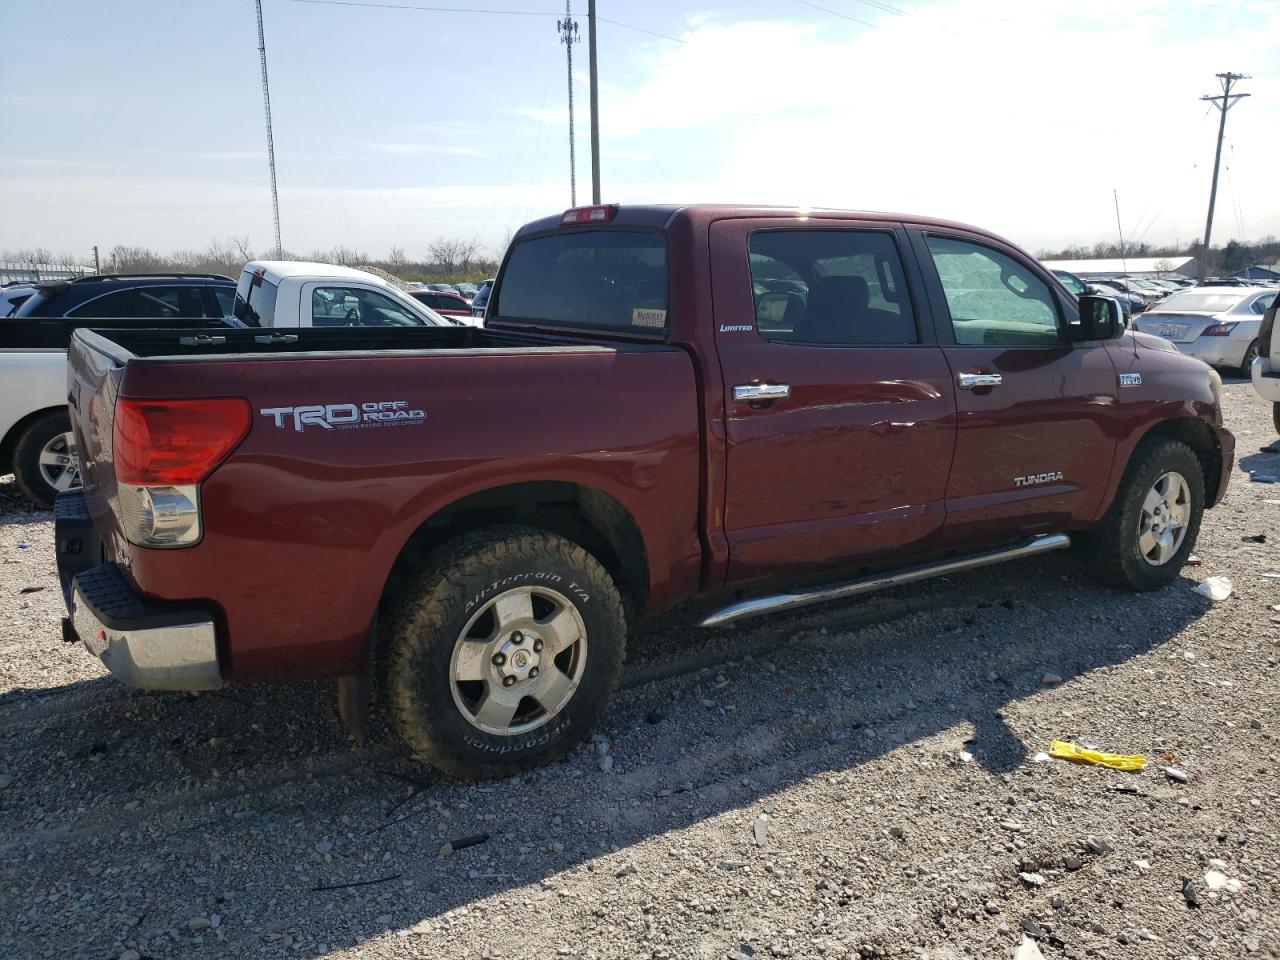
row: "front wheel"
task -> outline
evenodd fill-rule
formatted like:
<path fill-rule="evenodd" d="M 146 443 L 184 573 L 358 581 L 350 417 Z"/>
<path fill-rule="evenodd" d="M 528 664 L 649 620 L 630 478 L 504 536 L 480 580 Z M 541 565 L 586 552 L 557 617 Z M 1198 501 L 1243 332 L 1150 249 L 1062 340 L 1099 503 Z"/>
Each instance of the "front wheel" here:
<path fill-rule="evenodd" d="M 1175 580 L 1196 542 L 1204 508 L 1204 481 L 1200 461 L 1188 445 L 1177 441 L 1153 438 L 1142 442 L 1134 452 L 1098 538 L 1097 573 L 1106 583 L 1138 591 L 1155 590 Z"/>
<path fill-rule="evenodd" d="M 414 750 L 448 774 L 470 780 L 507 776 L 561 758 L 590 733 L 620 681 L 625 645 L 625 622 L 619 593 L 605 569 L 586 551 L 564 538 L 531 528 L 506 527 L 464 535 L 435 551 L 420 567 L 401 579 L 403 595 L 390 598 L 387 677 L 391 723 Z"/>

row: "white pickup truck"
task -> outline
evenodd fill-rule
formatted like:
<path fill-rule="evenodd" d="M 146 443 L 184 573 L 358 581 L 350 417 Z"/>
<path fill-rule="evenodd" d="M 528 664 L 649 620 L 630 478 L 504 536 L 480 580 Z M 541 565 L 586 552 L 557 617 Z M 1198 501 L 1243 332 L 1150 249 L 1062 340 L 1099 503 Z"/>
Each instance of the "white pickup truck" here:
<path fill-rule="evenodd" d="M 66 349 L 75 327 L 197 327 L 191 333 L 216 334 L 209 320 L 162 321 L 151 318 L 103 318 L 77 317 L 0 318 L 0 475 L 13 472 L 19 487 L 32 502 L 50 508 L 58 492 L 78 486 L 79 474 L 67 410 Z M 273 328 L 336 326 L 457 326 L 457 322 L 432 311 L 375 274 L 336 265 L 286 262 L 251 262 L 244 268 L 237 289 L 232 325 Z"/>
<path fill-rule="evenodd" d="M 1253 360 L 1250 371 L 1254 389 L 1263 399 L 1271 402 L 1273 409 L 1273 418 L 1276 431 L 1280 435 L 1280 333 L 1276 329 L 1280 307 L 1280 297 L 1276 297 L 1265 313 L 1258 335 L 1258 356 Z"/>

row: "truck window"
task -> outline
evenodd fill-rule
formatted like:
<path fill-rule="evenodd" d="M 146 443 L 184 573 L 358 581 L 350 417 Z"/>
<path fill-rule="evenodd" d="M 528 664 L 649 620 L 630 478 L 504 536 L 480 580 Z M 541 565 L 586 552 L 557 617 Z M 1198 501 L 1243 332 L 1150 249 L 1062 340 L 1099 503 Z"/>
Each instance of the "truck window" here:
<path fill-rule="evenodd" d="M 489 316 L 499 319 L 568 327 L 608 329 L 631 332 L 660 333 L 666 328 L 668 267 L 665 239 L 656 233 L 613 230 L 589 230 L 537 237 L 520 241 L 512 249 Z"/>
<path fill-rule="evenodd" d="M 424 326 L 424 321 L 391 298 L 383 294 L 357 287 L 316 287 L 312 294 L 312 326 L 317 327 L 354 326 Z"/>
<path fill-rule="evenodd" d="M 247 326 L 254 327 L 271 326 L 273 321 L 278 290 L 278 286 L 259 274 L 247 271 L 242 274 L 237 286 L 234 307 L 234 317 Z"/>
<path fill-rule="evenodd" d="M 956 342 L 965 345 L 1052 346 L 1062 343 L 1053 296 L 1047 285 L 1024 266 L 1005 254 L 981 245 L 953 238 L 931 236 L 926 240 L 947 301 Z"/>
<path fill-rule="evenodd" d="M 752 234 L 748 244 L 758 334 L 767 340 L 812 345 L 892 345 L 919 343 L 919 339 L 902 266 L 893 236 L 886 232 L 858 230 L 786 230 L 761 230 Z"/>

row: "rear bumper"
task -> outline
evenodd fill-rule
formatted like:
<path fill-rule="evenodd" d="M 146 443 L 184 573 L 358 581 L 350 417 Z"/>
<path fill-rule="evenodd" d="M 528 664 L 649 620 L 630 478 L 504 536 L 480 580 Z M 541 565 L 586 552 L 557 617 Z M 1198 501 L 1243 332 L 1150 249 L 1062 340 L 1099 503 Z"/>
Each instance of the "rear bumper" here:
<path fill-rule="evenodd" d="M 1251 341 L 1234 339 L 1230 337 L 1200 337 L 1193 341 L 1177 344 L 1177 348 L 1181 352 L 1199 359 L 1212 366 L 1225 367 L 1239 367 Z"/>
<path fill-rule="evenodd" d="M 84 510 L 70 498 L 65 504 L 62 495 L 55 518 L 59 573 L 69 614 L 64 623 L 64 638 L 81 641 L 117 678 L 136 688 L 170 690 L 214 690 L 223 686 L 215 620 L 208 611 L 195 606 L 158 603 L 138 595 L 114 563 L 100 563 L 90 566 L 87 561 L 98 549 L 95 541 L 88 545 L 82 529 Z"/>

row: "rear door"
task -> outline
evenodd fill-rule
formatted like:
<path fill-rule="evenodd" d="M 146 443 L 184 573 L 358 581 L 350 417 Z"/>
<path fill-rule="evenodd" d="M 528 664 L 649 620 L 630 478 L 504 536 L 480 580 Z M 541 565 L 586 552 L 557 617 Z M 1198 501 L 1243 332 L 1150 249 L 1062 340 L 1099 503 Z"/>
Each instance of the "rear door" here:
<path fill-rule="evenodd" d="M 943 526 L 945 484 L 954 444 L 954 390 L 945 358 L 929 331 L 922 290 L 910 279 L 904 233 L 890 224 L 836 220 L 783 221 L 743 219 L 717 222 L 710 227 L 715 327 L 727 409 L 727 477 L 723 527 L 730 549 L 730 582 L 837 567 L 853 567 L 928 548 Z"/>
<path fill-rule="evenodd" d="M 1019 251 L 987 237 L 949 230 L 912 231 L 913 242 L 924 271 L 938 336 L 955 379 L 958 415 L 955 455 L 946 492 L 947 521 L 940 546 L 967 546 L 1085 525 L 1095 518 L 1112 464 L 1118 383 L 1116 371 L 1102 343 L 1072 343 L 1066 334 L 1075 306 L 1056 296 L 1046 273 Z"/>

